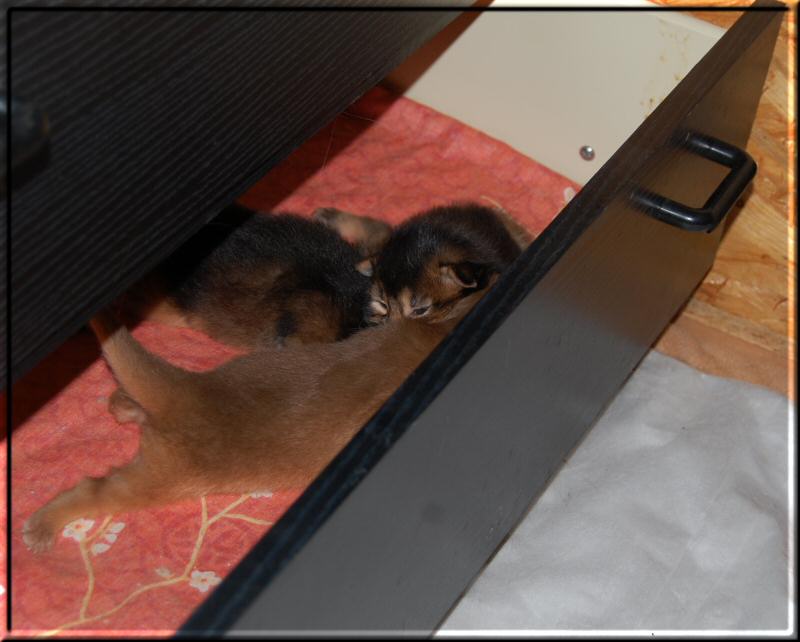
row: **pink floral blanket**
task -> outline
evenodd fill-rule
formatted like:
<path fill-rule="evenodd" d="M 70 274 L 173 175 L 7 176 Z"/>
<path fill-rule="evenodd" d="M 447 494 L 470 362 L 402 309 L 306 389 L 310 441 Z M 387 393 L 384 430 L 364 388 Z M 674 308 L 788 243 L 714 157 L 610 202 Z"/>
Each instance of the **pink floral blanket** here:
<path fill-rule="evenodd" d="M 24 547 L 20 530 L 25 520 L 51 497 L 88 475 L 99 476 L 132 458 L 138 444 L 138 428 L 133 424 L 117 425 L 105 406 L 115 384 L 89 330 L 75 334 L 20 382 L 14 389 L 15 429 L 12 436 L 12 632 L 21 635 L 171 635 L 303 490 L 272 494 L 269 489 L 243 496 L 215 496 L 158 509 L 76 521 L 66 527 L 51 551 L 35 556 Z M 360 99 L 238 199 L 243 205 L 267 211 L 289 211 L 309 215 L 316 207 L 331 206 L 395 223 L 432 206 L 464 199 L 502 206 L 533 232 L 538 234 L 576 192 L 578 186 L 506 145 L 422 105 L 377 89 Z M 185 368 L 208 369 L 232 357 L 236 352 L 195 331 L 144 323 L 133 334 L 150 350 Z M 6 610 L 6 586 L 0 588 L 0 609 Z"/>

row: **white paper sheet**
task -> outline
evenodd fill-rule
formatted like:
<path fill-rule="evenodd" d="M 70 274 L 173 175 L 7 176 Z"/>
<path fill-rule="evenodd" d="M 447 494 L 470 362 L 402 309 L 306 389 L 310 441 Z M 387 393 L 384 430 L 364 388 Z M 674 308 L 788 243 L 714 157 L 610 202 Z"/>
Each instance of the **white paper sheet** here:
<path fill-rule="evenodd" d="M 789 626 L 790 598 L 788 519 L 789 423 L 795 412 L 785 397 L 761 387 L 706 375 L 662 354 L 651 351 L 509 539 L 444 621 L 438 635 L 477 630 L 784 630 Z"/>

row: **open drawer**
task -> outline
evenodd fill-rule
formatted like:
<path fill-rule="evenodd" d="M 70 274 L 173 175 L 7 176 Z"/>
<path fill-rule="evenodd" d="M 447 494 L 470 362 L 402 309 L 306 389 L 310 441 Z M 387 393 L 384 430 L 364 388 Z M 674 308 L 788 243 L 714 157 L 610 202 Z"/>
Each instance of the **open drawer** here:
<path fill-rule="evenodd" d="M 494 287 L 387 402 L 181 627 L 179 635 L 233 635 L 260 632 L 431 632 L 517 522 L 708 271 L 726 226 L 726 215 L 757 171 L 745 148 L 783 12 L 749 12 L 705 54 L 632 133 L 620 129 L 617 151 L 596 140 L 581 140 L 596 147 L 597 172 L 588 161 L 578 160 L 580 175 L 553 159 L 553 168 L 585 184 Z M 471 31 L 478 37 L 492 20 L 513 18 L 525 35 L 524 21 L 563 21 L 552 32 L 582 14 L 527 13 L 467 16 L 451 28 L 461 35 L 440 59 L 447 75 L 446 56 L 457 54 Z M 498 138 L 506 135 L 477 120 L 481 111 L 462 114 L 432 103 L 436 107 Z M 466 90 L 455 102 L 474 104 L 486 98 L 485 85 L 463 79 Z M 435 65 L 407 94 L 426 103 L 424 83 L 439 84 Z M 511 102 L 519 115 L 521 100 L 511 84 L 502 98 L 491 88 L 492 99 Z M 402 87 L 416 71 L 400 68 L 390 81 Z M 597 55 L 590 51 L 571 52 L 576 59 Z M 542 116 L 527 125 L 547 129 Z M 542 155 L 507 139 L 527 154 Z M 574 156 L 579 145 L 564 145 Z"/>
<path fill-rule="evenodd" d="M 482 302 L 408 380 L 185 625 L 183 631 L 387 631 L 430 633 L 511 529 L 709 269 L 725 226 L 724 217 L 756 170 L 744 151 L 780 20 L 779 12 L 752 12 L 740 19 L 606 162 Z M 492 91 L 477 76 L 454 100 L 464 105 Z M 514 17 L 545 23 L 548 13 Z M 577 59 L 594 55 L 593 51 L 570 52 Z"/>

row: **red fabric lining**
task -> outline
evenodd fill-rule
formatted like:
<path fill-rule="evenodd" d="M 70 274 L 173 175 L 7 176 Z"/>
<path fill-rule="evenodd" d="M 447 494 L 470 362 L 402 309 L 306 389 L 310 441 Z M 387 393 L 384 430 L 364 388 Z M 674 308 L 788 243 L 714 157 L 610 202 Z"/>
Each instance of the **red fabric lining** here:
<path fill-rule="evenodd" d="M 20 531 L 23 521 L 55 494 L 75 484 L 84 476 L 105 474 L 110 467 L 130 460 L 137 448 L 138 430 L 134 425 L 118 425 L 106 410 L 106 399 L 116 386 L 88 329 L 68 340 L 15 387 L 16 429 L 13 436 L 13 631 L 22 635 L 64 627 L 64 634 L 168 635 L 178 627 L 211 589 L 238 561 L 302 491 L 259 497 L 208 497 L 207 520 L 217 519 L 203 533 L 201 501 L 114 516 L 101 532 L 102 519 L 95 520 L 83 542 L 60 535 L 52 551 L 36 557 L 24 547 Z M 502 143 L 419 104 L 377 89 L 364 96 L 241 197 L 240 203 L 256 209 L 310 214 L 317 207 L 330 206 L 395 222 L 435 205 L 464 200 L 501 205 L 534 233 L 540 232 L 579 187 Z M 194 369 L 208 369 L 232 357 L 237 352 L 191 330 L 144 323 L 133 332 L 146 347 L 179 365 Z M 5 610 L 5 596 L 0 596 L 0 608 Z M 216 517 L 228 507 L 228 516 Z"/>

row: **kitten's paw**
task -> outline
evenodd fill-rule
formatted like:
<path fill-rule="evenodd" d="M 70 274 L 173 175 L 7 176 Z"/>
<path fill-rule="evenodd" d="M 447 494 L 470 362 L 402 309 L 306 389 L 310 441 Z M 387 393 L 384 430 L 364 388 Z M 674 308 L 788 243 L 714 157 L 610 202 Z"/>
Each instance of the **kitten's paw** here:
<path fill-rule="evenodd" d="M 23 526 L 22 533 L 22 537 L 25 544 L 33 553 L 41 553 L 51 549 L 55 539 L 55 534 L 52 528 L 36 512 Z"/>

